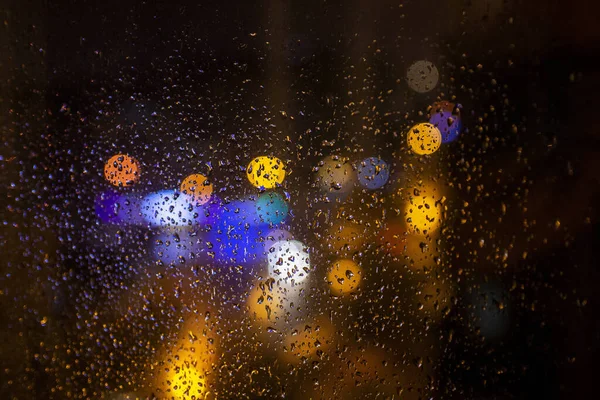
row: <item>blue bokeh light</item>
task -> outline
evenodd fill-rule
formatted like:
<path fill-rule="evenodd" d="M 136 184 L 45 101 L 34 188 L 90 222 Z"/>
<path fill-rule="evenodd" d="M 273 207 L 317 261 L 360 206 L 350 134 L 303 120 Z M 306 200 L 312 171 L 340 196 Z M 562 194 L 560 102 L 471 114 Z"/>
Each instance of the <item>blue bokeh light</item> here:
<path fill-rule="evenodd" d="M 165 190 L 153 193 L 146 196 L 142 202 L 141 213 L 146 223 L 153 227 L 164 226 L 172 227 L 177 226 L 188 226 L 192 225 L 196 213 L 194 208 L 187 198 L 171 190 Z"/>
<path fill-rule="evenodd" d="M 217 212 L 216 220 L 207 234 L 208 251 L 214 257 L 215 261 L 226 264 L 251 264 L 260 262 L 264 257 L 264 237 L 268 229 L 268 225 L 261 223 L 256 211 L 256 202 L 251 200 L 237 200 L 222 205 Z"/>
<path fill-rule="evenodd" d="M 261 223 L 276 225 L 284 221 L 289 210 L 288 205 L 284 198 L 281 194 L 274 192 L 268 192 L 263 194 L 256 200 L 256 213 Z"/>
<path fill-rule="evenodd" d="M 126 193 L 121 193 L 110 189 L 98 195 L 95 200 L 95 212 L 100 221 L 104 223 L 120 225 L 139 224 L 143 221 L 140 216 L 140 211 L 141 199 L 134 194 Z"/>
<path fill-rule="evenodd" d="M 387 182 L 390 175 L 390 170 L 388 164 L 384 161 L 377 157 L 369 157 L 360 162 L 357 169 L 359 183 L 364 187 L 372 190 L 382 188 Z"/>
<path fill-rule="evenodd" d="M 436 112 L 431 116 L 429 122 L 435 126 L 439 129 L 442 135 L 442 143 L 449 143 L 457 139 L 459 135 L 462 128 L 462 124 L 459 116 L 454 114 L 451 111 L 444 110 Z"/>

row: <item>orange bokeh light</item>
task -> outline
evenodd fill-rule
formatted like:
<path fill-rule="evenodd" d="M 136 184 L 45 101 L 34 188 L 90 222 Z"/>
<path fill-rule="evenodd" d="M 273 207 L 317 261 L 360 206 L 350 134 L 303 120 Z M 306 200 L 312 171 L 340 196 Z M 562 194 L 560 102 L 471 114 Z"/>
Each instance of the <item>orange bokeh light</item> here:
<path fill-rule="evenodd" d="M 185 195 L 192 199 L 196 203 L 201 205 L 207 203 L 210 199 L 213 192 L 213 185 L 208 180 L 208 178 L 201 174 L 191 174 L 183 180 L 180 187 L 180 191 Z"/>
<path fill-rule="evenodd" d="M 122 154 L 118 154 L 111 157 L 106 163 L 104 167 L 104 175 L 106 180 L 115 186 L 122 187 L 132 186 L 139 178 L 140 174 L 140 166 L 138 161 L 134 158 L 130 156 Z"/>
<path fill-rule="evenodd" d="M 333 263 L 333 264 L 328 271 L 327 280 L 333 293 L 338 295 L 354 293 L 358 287 L 362 278 L 361 276 L 362 272 L 360 267 L 350 259 L 340 259 Z"/>

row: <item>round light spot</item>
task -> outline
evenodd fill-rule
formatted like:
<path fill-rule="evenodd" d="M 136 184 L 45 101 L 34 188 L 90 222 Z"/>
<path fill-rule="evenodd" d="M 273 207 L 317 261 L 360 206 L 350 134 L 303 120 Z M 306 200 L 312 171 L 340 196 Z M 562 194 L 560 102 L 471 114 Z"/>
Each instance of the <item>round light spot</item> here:
<path fill-rule="evenodd" d="M 316 170 L 316 181 L 320 189 L 325 192 L 345 194 L 349 193 L 354 185 L 355 175 L 353 168 L 348 159 L 337 156 L 329 156 L 322 160 Z"/>
<path fill-rule="evenodd" d="M 360 267 L 355 263 L 348 259 L 342 259 L 333 263 L 328 272 L 327 279 L 329 285 L 332 292 L 337 295 L 345 294 L 349 294 L 355 291 L 358 287 L 362 278 L 361 277 L 362 272 Z"/>
<path fill-rule="evenodd" d="M 127 155 L 119 154 L 111 157 L 106 163 L 104 167 L 104 175 L 106 180 L 114 186 L 123 187 L 131 186 L 139 179 L 140 169 L 140 165 L 136 159 Z"/>
<path fill-rule="evenodd" d="M 422 235 L 428 235 L 438 229 L 441 222 L 441 206 L 438 202 L 440 196 L 432 189 L 416 189 L 411 194 L 408 201 L 405 206 L 404 213 L 408 227 L 410 233 Z"/>
<path fill-rule="evenodd" d="M 286 174 L 284 162 L 274 156 L 260 156 L 253 159 L 249 164 L 246 171 L 249 182 L 254 186 L 258 188 L 262 188 L 271 189 L 283 183 Z"/>
<path fill-rule="evenodd" d="M 195 262 L 202 249 L 201 245 L 197 243 L 197 237 L 191 235 L 189 231 L 184 229 L 177 228 L 175 229 L 168 229 L 167 232 L 161 232 L 152 238 L 152 246 L 150 250 L 151 256 L 156 261 L 166 265 L 182 265 L 188 262 Z"/>
<path fill-rule="evenodd" d="M 378 189 L 384 186 L 389 179 L 390 171 L 387 163 L 379 158 L 375 157 L 369 157 L 360 162 L 357 169 L 358 173 L 358 178 L 360 185 L 368 189 Z"/>
<path fill-rule="evenodd" d="M 439 79 L 439 72 L 437 68 L 432 62 L 421 60 L 412 64 L 407 71 L 407 79 L 409 87 L 416 92 L 421 93 L 429 92 L 437 86 Z"/>
<path fill-rule="evenodd" d="M 438 150 L 442 141 L 441 133 L 435 126 L 429 123 L 420 123 L 411 128 L 408 133 L 408 145 L 413 152 L 419 155 L 427 155 L 432 154 Z"/>
<path fill-rule="evenodd" d="M 269 275 L 278 278 L 286 280 L 289 279 L 298 283 L 304 281 L 308 276 L 310 265 L 310 258 L 306 246 L 302 243 L 296 240 L 285 240 L 276 242 L 269 250 L 268 257 Z"/>
<path fill-rule="evenodd" d="M 197 204 L 202 205 L 206 203 L 210 200 L 213 190 L 213 186 L 205 176 L 201 174 L 191 174 L 182 181 L 180 188 L 181 193 L 190 198 L 193 202 Z"/>
<path fill-rule="evenodd" d="M 429 122 L 439 130 L 442 136 L 442 143 L 449 143 L 457 139 L 462 128 L 462 124 L 459 109 L 455 108 L 455 104 L 444 101 L 442 102 L 438 102 L 433 105 L 430 111 L 430 117 Z"/>
<path fill-rule="evenodd" d="M 288 205 L 283 196 L 278 193 L 269 192 L 261 195 L 256 202 L 256 211 L 259 218 L 260 222 L 276 225 L 284 221 L 288 212 Z"/>

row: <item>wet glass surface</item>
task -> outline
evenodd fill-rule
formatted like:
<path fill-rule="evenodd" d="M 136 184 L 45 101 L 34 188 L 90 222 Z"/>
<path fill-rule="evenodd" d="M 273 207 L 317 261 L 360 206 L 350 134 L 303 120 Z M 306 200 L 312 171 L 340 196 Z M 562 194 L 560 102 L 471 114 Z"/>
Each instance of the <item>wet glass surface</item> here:
<path fill-rule="evenodd" d="M 598 280 L 600 131 L 594 116 L 600 37 L 592 7 L 581 2 L 481 0 L 365 1 L 58 1 L 9 0 L 0 3 L 0 106 L 2 210 L 0 288 L 0 399 L 217 399 L 270 398 L 309 399 L 470 399 L 591 398 L 599 335 L 595 292 Z"/>

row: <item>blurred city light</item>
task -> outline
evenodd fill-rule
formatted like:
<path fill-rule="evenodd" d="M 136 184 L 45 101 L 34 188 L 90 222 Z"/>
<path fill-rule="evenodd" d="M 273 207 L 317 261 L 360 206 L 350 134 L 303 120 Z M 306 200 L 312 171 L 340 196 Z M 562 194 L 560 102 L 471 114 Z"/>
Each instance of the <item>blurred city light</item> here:
<path fill-rule="evenodd" d="M 358 165 L 357 171 L 358 175 L 358 181 L 362 187 L 373 190 L 381 188 L 386 184 L 390 176 L 390 172 L 388 164 L 380 158 L 374 157 L 370 157 L 361 161 Z"/>
<path fill-rule="evenodd" d="M 409 148 L 415 153 L 419 155 L 427 155 L 435 153 L 441 145 L 442 139 L 440 131 L 433 125 L 429 123 L 419 123 L 410 129 L 407 137 Z"/>
<path fill-rule="evenodd" d="M 356 263 L 348 259 L 342 259 L 335 261 L 328 271 L 327 277 L 327 281 L 333 294 L 340 295 L 349 294 L 355 292 L 359 285 L 362 279 L 362 270 Z"/>
<path fill-rule="evenodd" d="M 272 156 L 260 156 L 254 158 L 248 165 L 246 171 L 249 182 L 254 186 L 258 188 L 272 189 L 278 185 L 282 184 L 285 178 L 286 172 L 284 162 L 277 158 Z"/>
<path fill-rule="evenodd" d="M 414 63 L 408 68 L 406 76 L 409 87 L 417 93 L 425 93 L 431 91 L 437 86 L 439 79 L 439 72 L 436 66 L 429 61 L 421 60 Z"/>
<path fill-rule="evenodd" d="M 105 164 L 104 169 L 104 176 L 107 181 L 113 185 L 119 187 L 125 187 L 130 186 L 137 182 L 140 176 L 140 164 L 136 159 L 130 156 L 122 154 L 113 155 Z"/>
<path fill-rule="evenodd" d="M 193 174 L 186 177 L 181 183 L 180 188 L 181 193 L 191 198 L 192 202 L 197 204 L 202 205 L 206 203 L 210 200 L 213 190 L 213 186 L 204 175 L 200 174 Z"/>

